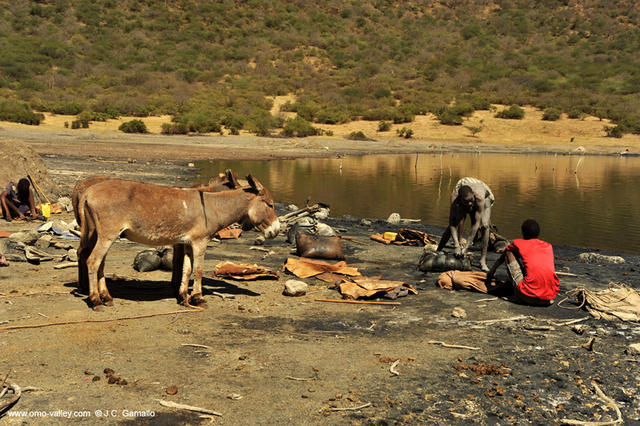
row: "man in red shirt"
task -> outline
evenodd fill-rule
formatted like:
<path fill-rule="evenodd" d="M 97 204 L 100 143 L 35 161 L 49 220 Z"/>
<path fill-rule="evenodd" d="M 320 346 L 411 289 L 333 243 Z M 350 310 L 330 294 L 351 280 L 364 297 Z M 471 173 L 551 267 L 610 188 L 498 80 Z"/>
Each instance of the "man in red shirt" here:
<path fill-rule="evenodd" d="M 555 273 L 554 256 L 551 244 L 538 239 L 540 228 L 538 223 L 532 219 L 526 219 L 521 226 L 523 239 L 517 239 L 507 246 L 505 252 L 494 264 L 487 274 L 487 282 L 491 281 L 497 268 L 507 260 L 507 267 L 513 286 L 515 300 L 524 304 L 542 306 L 549 305 L 559 292 L 559 279 Z"/>

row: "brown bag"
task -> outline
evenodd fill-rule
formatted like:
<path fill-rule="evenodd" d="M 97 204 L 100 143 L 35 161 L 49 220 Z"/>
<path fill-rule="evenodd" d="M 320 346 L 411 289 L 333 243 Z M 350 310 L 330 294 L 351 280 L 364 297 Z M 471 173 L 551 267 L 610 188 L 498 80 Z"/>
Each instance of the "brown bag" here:
<path fill-rule="evenodd" d="M 335 259 L 342 260 L 344 257 L 339 237 L 335 236 L 330 237 L 322 236 L 315 236 L 297 232 L 296 235 L 296 242 L 297 254 L 302 257 L 310 258 L 329 259 Z"/>

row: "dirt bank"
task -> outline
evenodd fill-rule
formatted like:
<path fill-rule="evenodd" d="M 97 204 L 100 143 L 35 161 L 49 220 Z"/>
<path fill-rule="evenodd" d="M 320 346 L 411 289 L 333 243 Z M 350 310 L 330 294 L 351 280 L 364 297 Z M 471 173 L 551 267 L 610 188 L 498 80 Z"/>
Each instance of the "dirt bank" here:
<path fill-rule="evenodd" d="M 541 120 L 542 112 L 531 107 L 525 107 L 526 114 L 523 120 L 508 120 L 495 118 L 494 113 L 489 111 L 477 111 L 460 126 L 443 126 L 433 115 L 417 116 L 413 122 L 395 125 L 388 131 L 377 132 L 378 122 L 358 121 L 336 125 L 318 125 L 334 136 L 298 138 L 256 137 L 244 131 L 238 136 L 209 134 L 194 136 L 165 136 L 160 134 L 160 124 L 171 121 L 169 116 L 142 118 L 152 133 L 145 135 L 126 134 L 117 130 L 119 125 L 133 117 L 92 123 L 89 129 L 70 130 L 63 125 L 74 117 L 45 113 L 46 118 L 40 126 L 29 126 L 6 122 L 0 122 L 0 140 L 19 140 L 27 142 L 40 154 L 53 154 L 65 156 L 144 161 L 165 160 L 191 161 L 213 159 L 248 160 L 281 159 L 307 157 L 329 157 L 337 155 L 350 155 L 454 151 L 469 152 L 502 152 L 537 153 L 640 155 L 640 135 L 627 135 L 619 139 L 605 137 L 604 127 L 612 123 L 592 117 L 571 120 L 565 116 L 554 122 Z M 415 134 L 411 140 L 398 137 L 396 131 L 403 127 L 411 128 Z M 362 141 L 348 140 L 348 134 L 361 131 L 372 140 Z M 483 129 L 473 137 L 468 128 Z M 286 114 L 277 110 L 277 99 L 272 114 Z"/>
<path fill-rule="evenodd" d="M 169 272 L 137 273 L 130 264 L 142 246 L 125 241 L 116 242 L 110 252 L 105 269 L 115 306 L 99 314 L 88 309 L 85 295 L 75 293 L 75 269 L 54 270 L 52 261 L 37 266 L 17 261 L 0 270 L 0 326 L 34 325 L 53 322 L 96 321 L 47 327 L 0 331 L 0 380 L 9 372 L 8 382 L 40 389 L 24 393 L 12 412 L 22 411 L 26 417 L 4 417 L 7 424 L 67 424 L 89 419 L 92 423 L 207 424 L 198 414 L 162 407 L 158 399 L 212 409 L 223 415 L 214 419 L 217 424 L 257 424 L 520 423 L 555 423 L 564 418 L 594 421 L 616 418 L 615 412 L 595 396 L 592 380 L 618 405 L 626 422 L 640 417 L 640 370 L 637 357 L 624 355 L 628 345 L 640 341 L 640 327 L 636 324 L 592 320 L 584 311 L 563 309 L 554 304 L 548 308 L 529 308 L 483 294 L 444 291 L 433 287 L 437 274 L 415 271 L 422 248 L 386 246 L 368 240 L 371 233 L 398 229 L 380 220 L 363 227 L 359 218 L 330 218 L 327 223 L 360 243 L 343 241 L 347 262 L 367 275 L 383 274 L 383 278 L 406 281 L 417 288 L 420 294 L 399 299 L 401 306 L 347 305 L 316 302 L 319 298 L 339 299 L 339 294 L 314 278 L 304 280 L 311 286 L 308 295 L 292 299 L 281 295 L 284 281 L 290 277 L 281 272 L 281 280 L 244 282 L 204 279 L 204 291 L 210 307 L 203 312 L 180 313 L 129 320 L 123 318 L 180 311 L 169 285 Z M 57 184 L 67 190 L 84 174 L 113 174 L 167 184 L 179 184 L 190 169 L 170 162 L 154 162 L 141 169 L 125 161 L 75 161 L 44 156 Z M 562 276 L 562 293 L 580 286 L 602 290 L 611 281 L 621 281 L 640 288 L 640 257 L 624 255 L 626 264 L 605 266 L 584 264 L 575 261 L 581 250 L 556 246 L 557 269 L 576 276 Z M 279 272 L 291 249 L 282 235 L 264 245 L 272 254 L 249 250 L 257 234 L 250 231 L 237 240 L 211 243 L 205 262 L 205 278 L 221 260 L 257 264 Z M 561 319 L 582 319 L 585 332 L 581 336 L 559 323 Z M 28 223 L 3 223 L 0 230 L 15 231 L 36 226 Z M 109 384 L 104 372 L 109 367 L 128 384 Z M 414 223 L 413 227 L 438 236 L 443 229 Z M 479 350 L 441 347 L 431 340 L 473 347 Z M 450 316 L 454 307 L 464 307 L 467 317 L 459 320 Z M 53 417 L 58 410 L 74 412 L 71 420 Z M 581 347 L 591 336 L 596 338 L 592 352 Z M 398 376 L 389 372 L 396 360 Z M 167 392 L 172 386 L 178 389 L 172 396 Z M 525 314 L 525 320 L 507 320 Z M 61 217 L 71 221 L 71 213 Z"/>

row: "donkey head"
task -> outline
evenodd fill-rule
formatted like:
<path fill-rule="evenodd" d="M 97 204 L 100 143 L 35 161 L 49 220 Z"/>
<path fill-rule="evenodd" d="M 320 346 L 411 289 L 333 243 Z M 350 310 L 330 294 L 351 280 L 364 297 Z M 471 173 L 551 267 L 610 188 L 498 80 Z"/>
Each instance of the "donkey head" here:
<path fill-rule="evenodd" d="M 255 178 L 248 174 L 247 179 L 249 185 L 247 188 L 243 188 L 245 192 L 254 194 L 249 206 L 247 214 L 247 219 L 243 224 L 243 229 L 254 227 L 263 232 L 266 238 L 273 238 L 280 232 L 280 224 L 276 213 L 274 209 L 274 201 L 269 191 Z"/>

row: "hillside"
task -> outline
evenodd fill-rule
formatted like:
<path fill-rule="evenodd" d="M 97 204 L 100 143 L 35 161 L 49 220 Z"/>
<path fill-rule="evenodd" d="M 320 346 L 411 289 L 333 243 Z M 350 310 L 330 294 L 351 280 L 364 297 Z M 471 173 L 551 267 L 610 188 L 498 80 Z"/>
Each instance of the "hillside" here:
<path fill-rule="evenodd" d="M 92 121 L 125 115 L 141 116 L 171 114 L 182 127 L 172 130 L 217 131 L 221 125 L 233 131 L 244 129 L 261 135 L 283 125 L 284 116 L 269 115 L 274 95 L 296 94 L 295 101 L 282 107 L 310 122 L 325 124 L 345 123 L 357 119 L 411 122 L 417 114 L 434 113 L 442 122 L 489 108 L 491 104 L 530 105 L 543 109 L 553 108 L 574 118 L 587 114 L 612 120 L 620 126 L 611 136 L 640 132 L 640 57 L 640 7 L 634 1 L 576 0 L 531 2 L 523 0 L 427 1 L 230 1 L 46 0 L 18 2 L 0 0 L 0 99 L 6 98 L 0 112 L 15 109 L 14 100 L 26 101 L 34 110 L 63 114 L 86 114 Z"/>

